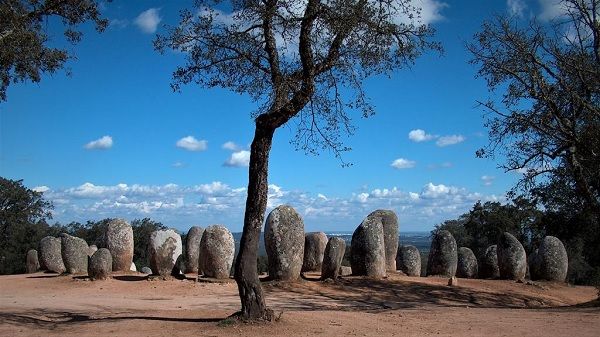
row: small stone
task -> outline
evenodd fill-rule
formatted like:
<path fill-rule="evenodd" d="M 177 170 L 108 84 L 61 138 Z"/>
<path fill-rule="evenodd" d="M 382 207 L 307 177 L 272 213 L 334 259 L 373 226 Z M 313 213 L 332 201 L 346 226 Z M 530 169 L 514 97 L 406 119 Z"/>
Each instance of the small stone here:
<path fill-rule="evenodd" d="M 200 244 L 204 231 L 203 227 L 194 226 L 190 228 L 186 237 L 186 247 L 185 270 L 186 273 L 194 273 L 196 274 L 200 271 L 198 270 L 199 264 L 199 256 Z"/>
<path fill-rule="evenodd" d="M 146 267 L 142 267 L 140 271 L 141 273 L 150 275 L 151 273 L 152 275 L 152 271 L 149 267 L 145 266 Z"/>
<path fill-rule="evenodd" d="M 455 276 L 457 267 L 457 245 L 453 236 L 449 231 L 443 230 L 438 230 L 433 236 L 427 264 L 427 276 L 433 275 L 437 275 L 450 277 Z"/>
<path fill-rule="evenodd" d="M 66 271 L 66 269 L 62 258 L 61 247 L 62 246 L 60 238 L 56 238 L 51 236 L 48 236 L 43 238 L 40 242 L 40 266 L 49 271 L 55 272 L 60 274 Z"/>
<path fill-rule="evenodd" d="M 34 273 L 38 271 L 40 267 L 40 264 L 38 258 L 38 254 L 37 250 L 32 249 L 27 252 L 26 259 L 26 272 L 29 273 Z"/>
<path fill-rule="evenodd" d="M 130 271 L 135 272 L 137 272 L 137 268 L 134 262 L 132 262 L 130 267 Z"/>
<path fill-rule="evenodd" d="M 112 265 L 113 265 L 111 252 L 105 248 L 99 248 L 90 258 L 88 268 L 88 275 L 91 280 L 104 280 L 110 278 L 112 270 Z"/>
<path fill-rule="evenodd" d="M 396 266 L 398 270 L 402 271 L 405 275 L 410 276 L 414 276 L 419 277 L 421 274 L 421 258 L 419 250 L 415 246 L 411 245 L 402 245 L 398 247 L 396 259 Z"/>
<path fill-rule="evenodd" d="M 458 285 L 458 281 L 457 277 L 453 276 L 454 277 L 450 277 L 448 281 L 448 286 L 456 286 Z"/>
<path fill-rule="evenodd" d="M 74 274 L 83 274 L 87 273 L 88 265 L 88 250 L 89 248 L 85 240 L 63 233 L 60 234 L 61 242 L 61 253 L 67 273 Z"/>
<path fill-rule="evenodd" d="M 206 228 L 201 239 L 199 249 L 199 268 L 206 277 L 221 279 L 225 279 L 229 278 L 234 257 L 235 247 L 234 239 L 230 231 L 224 225 L 213 225 Z"/>
<path fill-rule="evenodd" d="M 304 224 L 302 219 L 298 213 L 290 206 L 286 205 L 281 205 L 271 211 L 266 220 L 264 234 L 264 239 L 268 262 L 269 275 L 271 279 L 283 281 L 294 281 L 299 279 L 303 262 L 304 252 Z"/>
<path fill-rule="evenodd" d="M 476 258 L 472 250 L 466 247 L 460 247 L 458 250 L 458 258 L 456 276 L 462 278 L 476 278 L 478 275 L 478 263 Z"/>
<path fill-rule="evenodd" d="M 321 272 L 321 279 L 336 279 L 341 276 L 341 272 L 342 266 L 341 265 L 344 255 L 346 247 L 346 243 L 342 238 L 338 237 L 333 237 L 328 240 L 325 248 L 324 255 Z"/>
<path fill-rule="evenodd" d="M 304 257 L 303 261 L 302 272 L 313 271 L 320 271 L 322 267 L 325 249 L 328 242 L 328 238 L 324 232 L 313 232 L 311 233 L 306 233 L 305 236 Z"/>
<path fill-rule="evenodd" d="M 500 277 L 498 262 L 497 249 L 497 245 L 490 245 L 486 250 L 484 254 L 481 258 L 479 268 L 479 277 L 483 279 L 495 279 Z"/>

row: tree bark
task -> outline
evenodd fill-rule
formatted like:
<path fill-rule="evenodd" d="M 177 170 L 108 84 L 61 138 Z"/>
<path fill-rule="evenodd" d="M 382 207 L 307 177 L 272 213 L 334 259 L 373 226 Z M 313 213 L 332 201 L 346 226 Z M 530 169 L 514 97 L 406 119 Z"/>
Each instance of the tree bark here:
<path fill-rule="evenodd" d="M 249 167 L 249 178 L 243 231 L 241 239 L 240 247 L 235 266 L 235 279 L 237 283 L 242 307 L 239 315 L 242 320 L 273 320 L 273 311 L 267 308 L 263 297 L 263 293 L 257 271 L 257 255 L 260 236 L 267 204 L 268 192 L 268 160 L 275 129 L 264 122 L 264 115 L 257 118 L 254 138 L 252 143 Z"/>

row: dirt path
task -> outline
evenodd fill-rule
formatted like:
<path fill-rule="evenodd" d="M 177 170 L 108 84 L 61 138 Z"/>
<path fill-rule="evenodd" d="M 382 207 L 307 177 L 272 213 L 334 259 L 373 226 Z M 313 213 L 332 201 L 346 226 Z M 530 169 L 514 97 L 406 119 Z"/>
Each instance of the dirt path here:
<path fill-rule="evenodd" d="M 459 287 L 448 287 L 444 278 L 410 278 L 398 275 L 379 281 L 350 277 L 336 283 L 324 283 L 306 280 L 291 284 L 266 283 L 264 287 L 271 307 L 282 314 L 280 322 L 259 325 L 218 323 L 237 310 L 239 305 L 235 283 L 200 283 L 189 280 L 150 281 L 140 274 L 119 275 L 108 281 L 93 282 L 80 278 L 38 273 L 29 275 L 0 276 L 0 336 L 170 336 L 177 335 L 224 336 L 238 335 L 251 336 L 438 336 L 597 336 L 600 329 L 600 308 L 576 305 L 596 299 L 596 289 L 547 283 L 524 284 L 507 281 L 469 280 L 460 279 Z"/>

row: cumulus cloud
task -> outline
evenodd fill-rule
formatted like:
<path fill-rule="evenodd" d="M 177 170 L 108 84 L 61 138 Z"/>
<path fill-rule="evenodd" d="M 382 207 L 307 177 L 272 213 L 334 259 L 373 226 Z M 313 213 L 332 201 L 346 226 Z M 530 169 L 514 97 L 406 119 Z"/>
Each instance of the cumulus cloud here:
<path fill-rule="evenodd" d="M 96 140 L 92 141 L 91 141 L 84 146 L 84 148 L 89 150 L 100 149 L 108 149 L 112 147 L 113 145 L 113 140 L 111 136 L 106 135 Z"/>
<path fill-rule="evenodd" d="M 31 189 L 34 190 L 32 191 L 44 193 L 50 190 L 51 189 L 47 186 L 43 185 L 41 186 L 37 186 Z"/>
<path fill-rule="evenodd" d="M 171 166 L 175 168 L 181 168 L 185 166 L 186 165 L 182 162 L 176 162 L 171 165 Z"/>
<path fill-rule="evenodd" d="M 198 152 L 199 151 L 205 151 L 207 148 L 207 143 L 209 143 L 205 140 L 199 140 L 192 136 L 187 136 L 182 138 L 176 142 L 176 146 L 185 150 Z"/>
<path fill-rule="evenodd" d="M 228 141 L 222 145 L 222 148 L 227 150 L 234 151 L 238 151 L 240 150 L 240 146 L 239 146 L 235 143 L 231 141 Z"/>
<path fill-rule="evenodd" d="M 428 141 L 434 138 L 436 136 L 429 134 L 427 134 L 424 130 L 420 129 L 414 129 L 416 130 L 411 130 L 408 135 L 408 138 L 412 141 L 417 142 L 421 142 Z"/>
<path fill-rule="evenodd" d="M 462 135 L 450 135 L 448 136 L 443 136 L 439 138 L 436 142 L 437 147 L 443 147 L 457 144 L 461 143 L 467 139 Z"/>
<path fill-rule="evenodd" d="M 231 167 L 247 167 L 249 166 L 250 156 L 250 151 L 243 150 L 239 151 L 238 151 L 231 154 L 230 158 L 225 161 L 224 166 Z"/>
<path fill-rule="evenodd" d="M 421 22 L 425 24 L 430 24 L 441 20 L 445 17 L 442 14 L 442 10 L 448 6 L 448 4 L 444 2 L 433 0 L 419 0 L 421 1 L 416 1 L 416 5 L 420 5 L 422 10 L 421 13 Z"/>
<path fill-rule="evenodd" d="M 413 168 L 416 166 L 416 162 L 414 161 L 403 158 L 399 158 L 395 160 L 389 165 L 392 166 L 393 168 L 400 169 L 404 169 Z"/>
<path fill-rule="evenodd" d="M 162 19 L 159 15 L 160 9 L 156 8 L 151 8 L 141 13 L 135 18 L 134 23 L 141 31 L 145 33 L 152 34 L 156 32 L 158 24 L 160 23 Z"/>
<path fill-rule="evenodd" d="M 520 17 L 523 17 L 524 12 L 527 7 L 527 6 L 523 0 L 507 0 L 507 7 L 510 14 L 513 15 Z"/>
<path fill-rule="evenodd" d="M 483 185 L 486 186 L 491 186 L 493 183 L 495 179 L 495 177 L 493 176 L 484 175 L 480 178 L 481 180 Z"/>

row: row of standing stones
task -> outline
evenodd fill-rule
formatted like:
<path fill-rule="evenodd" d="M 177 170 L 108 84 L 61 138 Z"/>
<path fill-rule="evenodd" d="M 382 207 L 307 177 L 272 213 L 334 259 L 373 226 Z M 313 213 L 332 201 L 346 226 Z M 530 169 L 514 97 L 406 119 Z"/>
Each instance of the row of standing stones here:
<path fill-rule="evenodd" d="M 568 264 L 566 251 L 560 240 L 551 236 L 545 237 L 538 250 L 527 259 L 524 248 L 516 238 L 508 233 L 504 233 L 496 245 L 490 246 L 478 261 L 471 249 L 464 247 L 457 248 L 456 241 L 449 231 L 439 230 L 433 236 L 429 254 L 426 275 L 468 278 L 499 278 L 521 280 L 525 278 L 528 266 L 531 278 L 565 282 Z M 322 279 L 336 279 L 341 273 L 346 244 L 342 238 L 337 237 L 327 238 L 324 232 L 305 233 L 303 220 L 291 206 L 281 205 L 270 212 L 265 223 L 264 238 L 268 261 L 269 277 L 274 280 L 289 281 L 298 280 L 303 272 L 320 271 Z M 86 272 L 92 280 L 109 278 L 112 271 L 125 271 L 134 270 L 133 257 L 133 230 L 126 221 L 118 219 L 109 223 L 106 232 L 96 246 L 88 246 L 84 240 L 62 233 L 59 238 L 46 237 L 41 240 L 39 254 L 34 250 L 27 252 L 27 272 L 34 272 L 40 268 L 60 273 L 82 274 Z M 385 277 L 389 271 L 399 270 L 410 276 L 421 276 L 421 257 L 417 248 L 409 245 L 398 246 L 398 219 L 395 213 L 389 210 L 376 210 L 367 216 L 352 234 L 350 257 L 352 274 L 378 278 Z M 229 279 L 235 251 L 234 239 L 230 231 L 222 225 L 213 225 L 205 229 L 195 226 L 190 229 L 187 236 L 184 273 L 197 273 L 206 277 L 218 279 Z M 178 259 L 182 258 L 182 237 L 172 229 L 155 231 L 151 234 L 149 247 L 150 269 L 145 267 L 140 271 L 166 277 L 179 272 Z"/>

